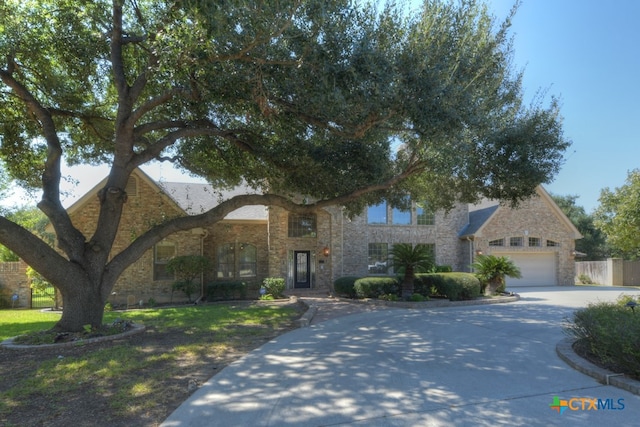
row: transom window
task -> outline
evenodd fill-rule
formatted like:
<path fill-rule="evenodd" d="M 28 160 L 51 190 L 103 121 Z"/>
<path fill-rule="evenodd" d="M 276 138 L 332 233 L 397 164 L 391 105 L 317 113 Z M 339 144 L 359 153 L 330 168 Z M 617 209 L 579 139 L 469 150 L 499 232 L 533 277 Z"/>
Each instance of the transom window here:
<path fill-rule="evenodd" d="M 500 238 L 502 239 L 498 239 L 489 241 L 489 246 L 504 246 L 504 238 Z"/>
<path fill-rule="evenodd" d="M 549 247 L 556 247 L 560 246 L 560 243 L 552 240 L 547 240 L 546 242 L 546 246 Z"/>
<path fill-rule="evenodd" d="M 315 214 L 304 215 L 300 214 L 289 214 L 288 221 L 288 236 L 291 238 L 297 238 L 301 237 L 306 238 L 315 238 L 317 235 L 317 223 Z"/>
<path fill-rule="evenodd" d="M 513 247 L 519 247 L 523 246 L 523 238 L 521 237 L 511 237 L 510 240 L 510 246 Z"/>
<path fill-rule="evenodd" d="M 537 237 L 529 237 L 528 240 L 528 246 L 531 247 L 540 247 L 541 245 L 541 239 Z"/>
<path fill-rule="evenodd" d="M 175 275 L 167 270 L 166 265 L 176 254 L 176 247 L 175 243 L 168 241 L 164 241 L 154 245 L 154 254 L 153 277 L 155 281 L 164 280 L 175 280 Z"/>

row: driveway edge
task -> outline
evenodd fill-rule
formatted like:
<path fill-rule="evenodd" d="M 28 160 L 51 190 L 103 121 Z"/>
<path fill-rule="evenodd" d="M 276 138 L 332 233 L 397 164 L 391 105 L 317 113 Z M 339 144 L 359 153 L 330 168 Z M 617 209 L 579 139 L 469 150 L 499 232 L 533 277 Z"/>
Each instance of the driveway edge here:
<path fill-rule="evenodd" d="M 563 361 L 576 370 L 595 379 L 602 384 L 607 385 L 611 385 L 625 390 L 640 396 L 640 382 L 627 377 L 623 374 L 615 373 L 595 365 L 577 354 L 573 349 L 573 345 L 575 341 L 569 338 L 565 338 L 556 345 L 556 352 Z"/>

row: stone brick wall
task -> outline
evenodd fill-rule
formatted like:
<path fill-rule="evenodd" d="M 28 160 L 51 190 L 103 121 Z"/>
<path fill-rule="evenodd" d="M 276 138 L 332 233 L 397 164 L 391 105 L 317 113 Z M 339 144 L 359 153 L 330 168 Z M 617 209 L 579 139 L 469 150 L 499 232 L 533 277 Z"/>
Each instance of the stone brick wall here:
<path fill-rule="evenodd" d="M 205 275 L 205 284 L 218 280 L 230 280 L 217 278 L 217 255 L 218 247 L 227 244 L 232 244 L 236 245 L 245 244 L 250 244 L 256 247 L 257 263 L 257 273 L 256 277 L 236 277 L 232 280 L 241 280 L 246 282 L 250 291 L 256 293 L 262 283 L 263 279 L 269 275 L 269 255 L 267 225 L 266 221 L 229 221 L 215 224 L 207 229 L 207 234 L 203 241 L 203 255 L 212 260 L 213 269 Z"/>
<path fill-rule="evenodd" d="M 293 251 L 310 251 L 311 276 L 311 286 L 315 289 L 329 289 L 332 283 L 332 275 L 334 259 L 339 255 L 339 249 L 336 241 L 335 226 L 333 219 L 335 215 L 335 210 L 323 210 L 317 213 L 316 219 L 317 233 L 316 237 L 288 238 L 288 222 L 289 212 L 279 207 L 269 207 L 268 237 L 269 241 L 269 276 L 286 278 L 287 288 L 293 288 Z M 324 257 L 323 250 L 326 246 L 330 252 L 328 257 Z"/>
<path fill-rule="evenodd" d="M 485 254 L 493 253 L 498 255 L 502 252 L 552 252 L 556 254 L 558 285 L 574 285 L 575 265 L 573 255 L 575 248 L 575 242 L 571 233 L 567 228 L 566 224 L 541 197 L 534 197 L 525 201 L 516 209 L 504 207 L 498 209 L 492 218 L 483 228 L 481 234 L 475 237 L 475 250 L 480 250 Z M 524 245 L 519 247 L 513 247 L 509 246 L 510 237 L 522 237 Z M 528 237 L 536 237 L 541 239 L 541 247 L 528 247 Z M 489 246 L 489 241 L 505 238 L 505 247 L 495 247 Z M 559 246 L 547 246 L 547 240 L 557 242 Z"/>
<path fill-rule="evenodd" d="M 4 306 L 11 307 L 12 303 L 11 298 L 13 294 L 18 295 L 18 300 L 13 306 L 15 307 L 26 308 L 30 307 L 31 293 L 30 283 L 26 275 L 27 264 L 22 261 L 12 262 L 0 263 L 0 307 Z"/>
<path fill-rule="evenodd" d="M 341 217 L 338 226 L 342 231 L 343 238 L 342 245 L 343 249 L 341 262 L 337 263 L 339 267 L 334 274 L 334 279 L 349 275 L 364 276 L 368 274 L 368 253 L 369 243 L 387 243 L 389 250 L 395 243 L 428 244 L 435 244 L 436 264 L 441 265 L 450 265 L 455 269 L 460 269 L 462 264 L 459 258 L 460 244 L 457 235 L 459 231 L 468 221 L 468 210 L 466 205 L 459 204 L 451 211 L 447 213 L 440 211 L 435 214 L 435 225 L 418 225 L 415 210 L 412 211 L 411 225 L 392 225 L 392 209 L 388 207 L 387 216 L 389 220 L 387 224 L 368 224 L 366 212 L 352 219 Z"/>
<path fill-rule="evenodd" d="M 135 187 L 128 187 L 128 199 L 124 206 L 119 230 L 116 236 L 111 254 L 115 255 L 128 246 L 133 240 L 151 227 L 169 218 L 184 215 L 169 198 L 160 193 L 157 188 L 148 184 L 146 180 L 132 175 L 136 183 Z M 150 249 L 132 265 L 126 269 L 116 283 L 113 290 L 114 294 L 108 299 L 111 303 L 120 305 L 131 301 L 148 303 L 151 298 L 158 303 L 187 301 L 187 297 L 181 292 L 173 294 L 171 289 L 173 280 L 154 280 L 153 274 L 154 260 L 154 251 Z M 73 223 L 89 239 L 95 230 L 99 211 L 99 201 L 96 195 L 70 214 Z M 199 255 L 201 251 L 200 236 L 189 231 L 176 233 L 165 240 L 176 244 L 176 255 Z"/>

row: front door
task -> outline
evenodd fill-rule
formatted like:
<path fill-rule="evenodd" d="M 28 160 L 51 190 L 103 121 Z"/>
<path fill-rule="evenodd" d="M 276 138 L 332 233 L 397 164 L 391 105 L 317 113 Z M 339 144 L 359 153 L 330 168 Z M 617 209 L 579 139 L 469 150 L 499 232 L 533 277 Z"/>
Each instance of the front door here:
<path fill-rule="evenodd" d="M 294 288 L 311 288 L 310 259 L 310 251 L 294 251 Z"/>

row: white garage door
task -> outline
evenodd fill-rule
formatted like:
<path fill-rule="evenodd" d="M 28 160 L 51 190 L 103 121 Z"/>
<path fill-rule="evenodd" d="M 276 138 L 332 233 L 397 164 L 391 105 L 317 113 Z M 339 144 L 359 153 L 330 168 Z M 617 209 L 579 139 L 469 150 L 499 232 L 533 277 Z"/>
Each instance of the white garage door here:
<path fill-rule="evenodd" d="M 534 286 L 557 286 L 556 261 L 555 253 L 509 253 L 507 254 L 499 254 L 507 256 L 512 259 L 515 264 L 520 268 L 522 278 L 518 279 L 506 277 L 507 288 L 511 287 Z"/>

